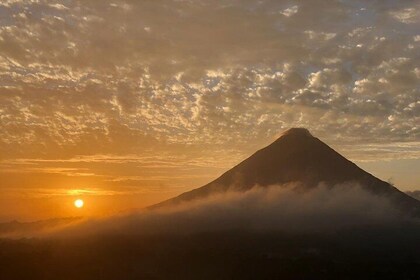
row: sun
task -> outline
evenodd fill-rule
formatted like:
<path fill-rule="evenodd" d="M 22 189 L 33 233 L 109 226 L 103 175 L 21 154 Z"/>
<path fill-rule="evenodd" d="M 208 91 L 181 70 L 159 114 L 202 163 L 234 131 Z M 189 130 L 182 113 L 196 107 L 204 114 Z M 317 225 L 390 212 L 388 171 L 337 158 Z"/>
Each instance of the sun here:
<path fill-rule="evenodd" d="M 82 199 L 78 199 L 74 201 L 74 206 L 77 208 L 82 208 L 84 205 L 84 201 Z"/>

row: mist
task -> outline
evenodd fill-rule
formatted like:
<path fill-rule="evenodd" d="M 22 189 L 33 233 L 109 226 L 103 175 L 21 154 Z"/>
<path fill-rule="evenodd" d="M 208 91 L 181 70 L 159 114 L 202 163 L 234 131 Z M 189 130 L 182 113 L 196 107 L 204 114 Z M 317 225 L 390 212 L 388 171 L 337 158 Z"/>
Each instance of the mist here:
<path fill-rule="evenodd" d="M 127 215 L 114 216 L 100 219 L 92 219 L 57 230 L 42 234 L 51 237 L 66 237 L 102 235 L 183 235 L 230 231 L 302 233 L 326 233 L 360 227 L 385 226 L 416 222 L 414 218 L 408 216 L 396 209 L 386 197 L 371 194 L 360 187 L 349 184 L 338 185 L 332 188 L 325 186 L 320 186 L 310 189 L 304 189 L 298 184 L 289 184 L 284 186 L 256 187 L 244 193 L 230 192 L 214 195 L 205 199 L 157 209 L 141 211 Z"/>
<path fill-rule="evenodd" d="M 142 210 L 131 214 L 83 220 L 25 235 L 15 234 L 12 238 L 31 237 L 17 240 L 0 239 L 0 253 L 0 262 L 4 271 L 0 270 L 0 279 L 58 279 L 94 279 L 174 279 L 227 279 L 340 279 L 344 270 L 349 279 L 415 279 L 420 273 L 418 266 L 420 226 L 419 220 L 397 210 L 387 197 L 371 194 L 362 188 L 349 183 L 332 187 L 320 186 L 308 189 L 299 184 L 275 185 L 268 187 L 255 187 L 245 192 L 229 192 L 173 206 Z"/>

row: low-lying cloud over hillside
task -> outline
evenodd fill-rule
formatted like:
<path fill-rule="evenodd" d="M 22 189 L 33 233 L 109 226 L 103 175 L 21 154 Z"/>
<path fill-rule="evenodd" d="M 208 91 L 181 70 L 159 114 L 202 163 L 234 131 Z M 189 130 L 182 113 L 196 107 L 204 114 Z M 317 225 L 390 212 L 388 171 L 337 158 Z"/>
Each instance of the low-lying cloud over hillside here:
<path fill-rule="evenodd" d="M 47 236 L 66 237 L 98 235 L 150 235 L 173 234 L 178 235 L 227 231 L 273 232 L 296 233 L 320 233 L 365 226 L 380 226 L 398 224 L 416 221 L 407 217 L 393 207 L 389 200 L 384 197 L 371 194 L 358 187 L 343 185 L 334 188 L 320 187 L 310 190 L 302 190 L 296 185 L 289 185 L 284 187 L 274 186 L 267 188 L 255 188 L 244 193 L 233 192 L 213 196 L 209 198 L 161 209 L 147 210 L 127 215 L 86 221 L 59 231 L 49 232 Z"/>

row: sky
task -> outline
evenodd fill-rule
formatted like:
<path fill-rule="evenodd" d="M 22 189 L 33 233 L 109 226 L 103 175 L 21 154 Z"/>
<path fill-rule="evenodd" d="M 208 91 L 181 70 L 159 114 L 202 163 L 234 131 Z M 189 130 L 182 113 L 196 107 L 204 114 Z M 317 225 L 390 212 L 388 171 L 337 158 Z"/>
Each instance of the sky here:
<path fill-rule="evenodd" d="M 260 148 L 272 142 L 289 127 L 306 127 L 314 135 L 369 172 L 405 191 L 420 190 L 420 5 L 419 1 L 373 0 L 369 1 L 345 0 L 286 1 L 254 0 L 190 0 L 118 1 L 88 0 L 84 1 L 4 0 L 0 2 L 0 222 L 12 219 L 33 220 L 51 217 L 112 214 L 153 204 L 207 183 Z M 75 198 L 85 199 L 84 209 L 75 209 L 72 205 Z"/>

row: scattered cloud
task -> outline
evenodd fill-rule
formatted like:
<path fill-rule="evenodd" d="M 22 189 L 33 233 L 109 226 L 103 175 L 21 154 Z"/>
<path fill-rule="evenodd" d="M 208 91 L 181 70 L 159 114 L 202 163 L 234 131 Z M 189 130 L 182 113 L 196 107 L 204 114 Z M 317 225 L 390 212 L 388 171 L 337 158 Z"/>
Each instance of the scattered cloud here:
<path fill-rule="evenodd" d="M 280 14 L 285 15 L 283 16 L 289 17 L 294 15 L 298 12 L 299 8 L 296 4 L 295 6 L 290 7 L 285 9 L 280 12 Z"/>
<path fill-rule="evenodd" d="M 419 22 L 420 18 L 420 14 L 418 10 L 418 6 L 416 7 L 405 8 L 400 10 L 395 11 L 391 11 L 390 14 L 393 18 L 403 23 L 410 24 Z"/>

